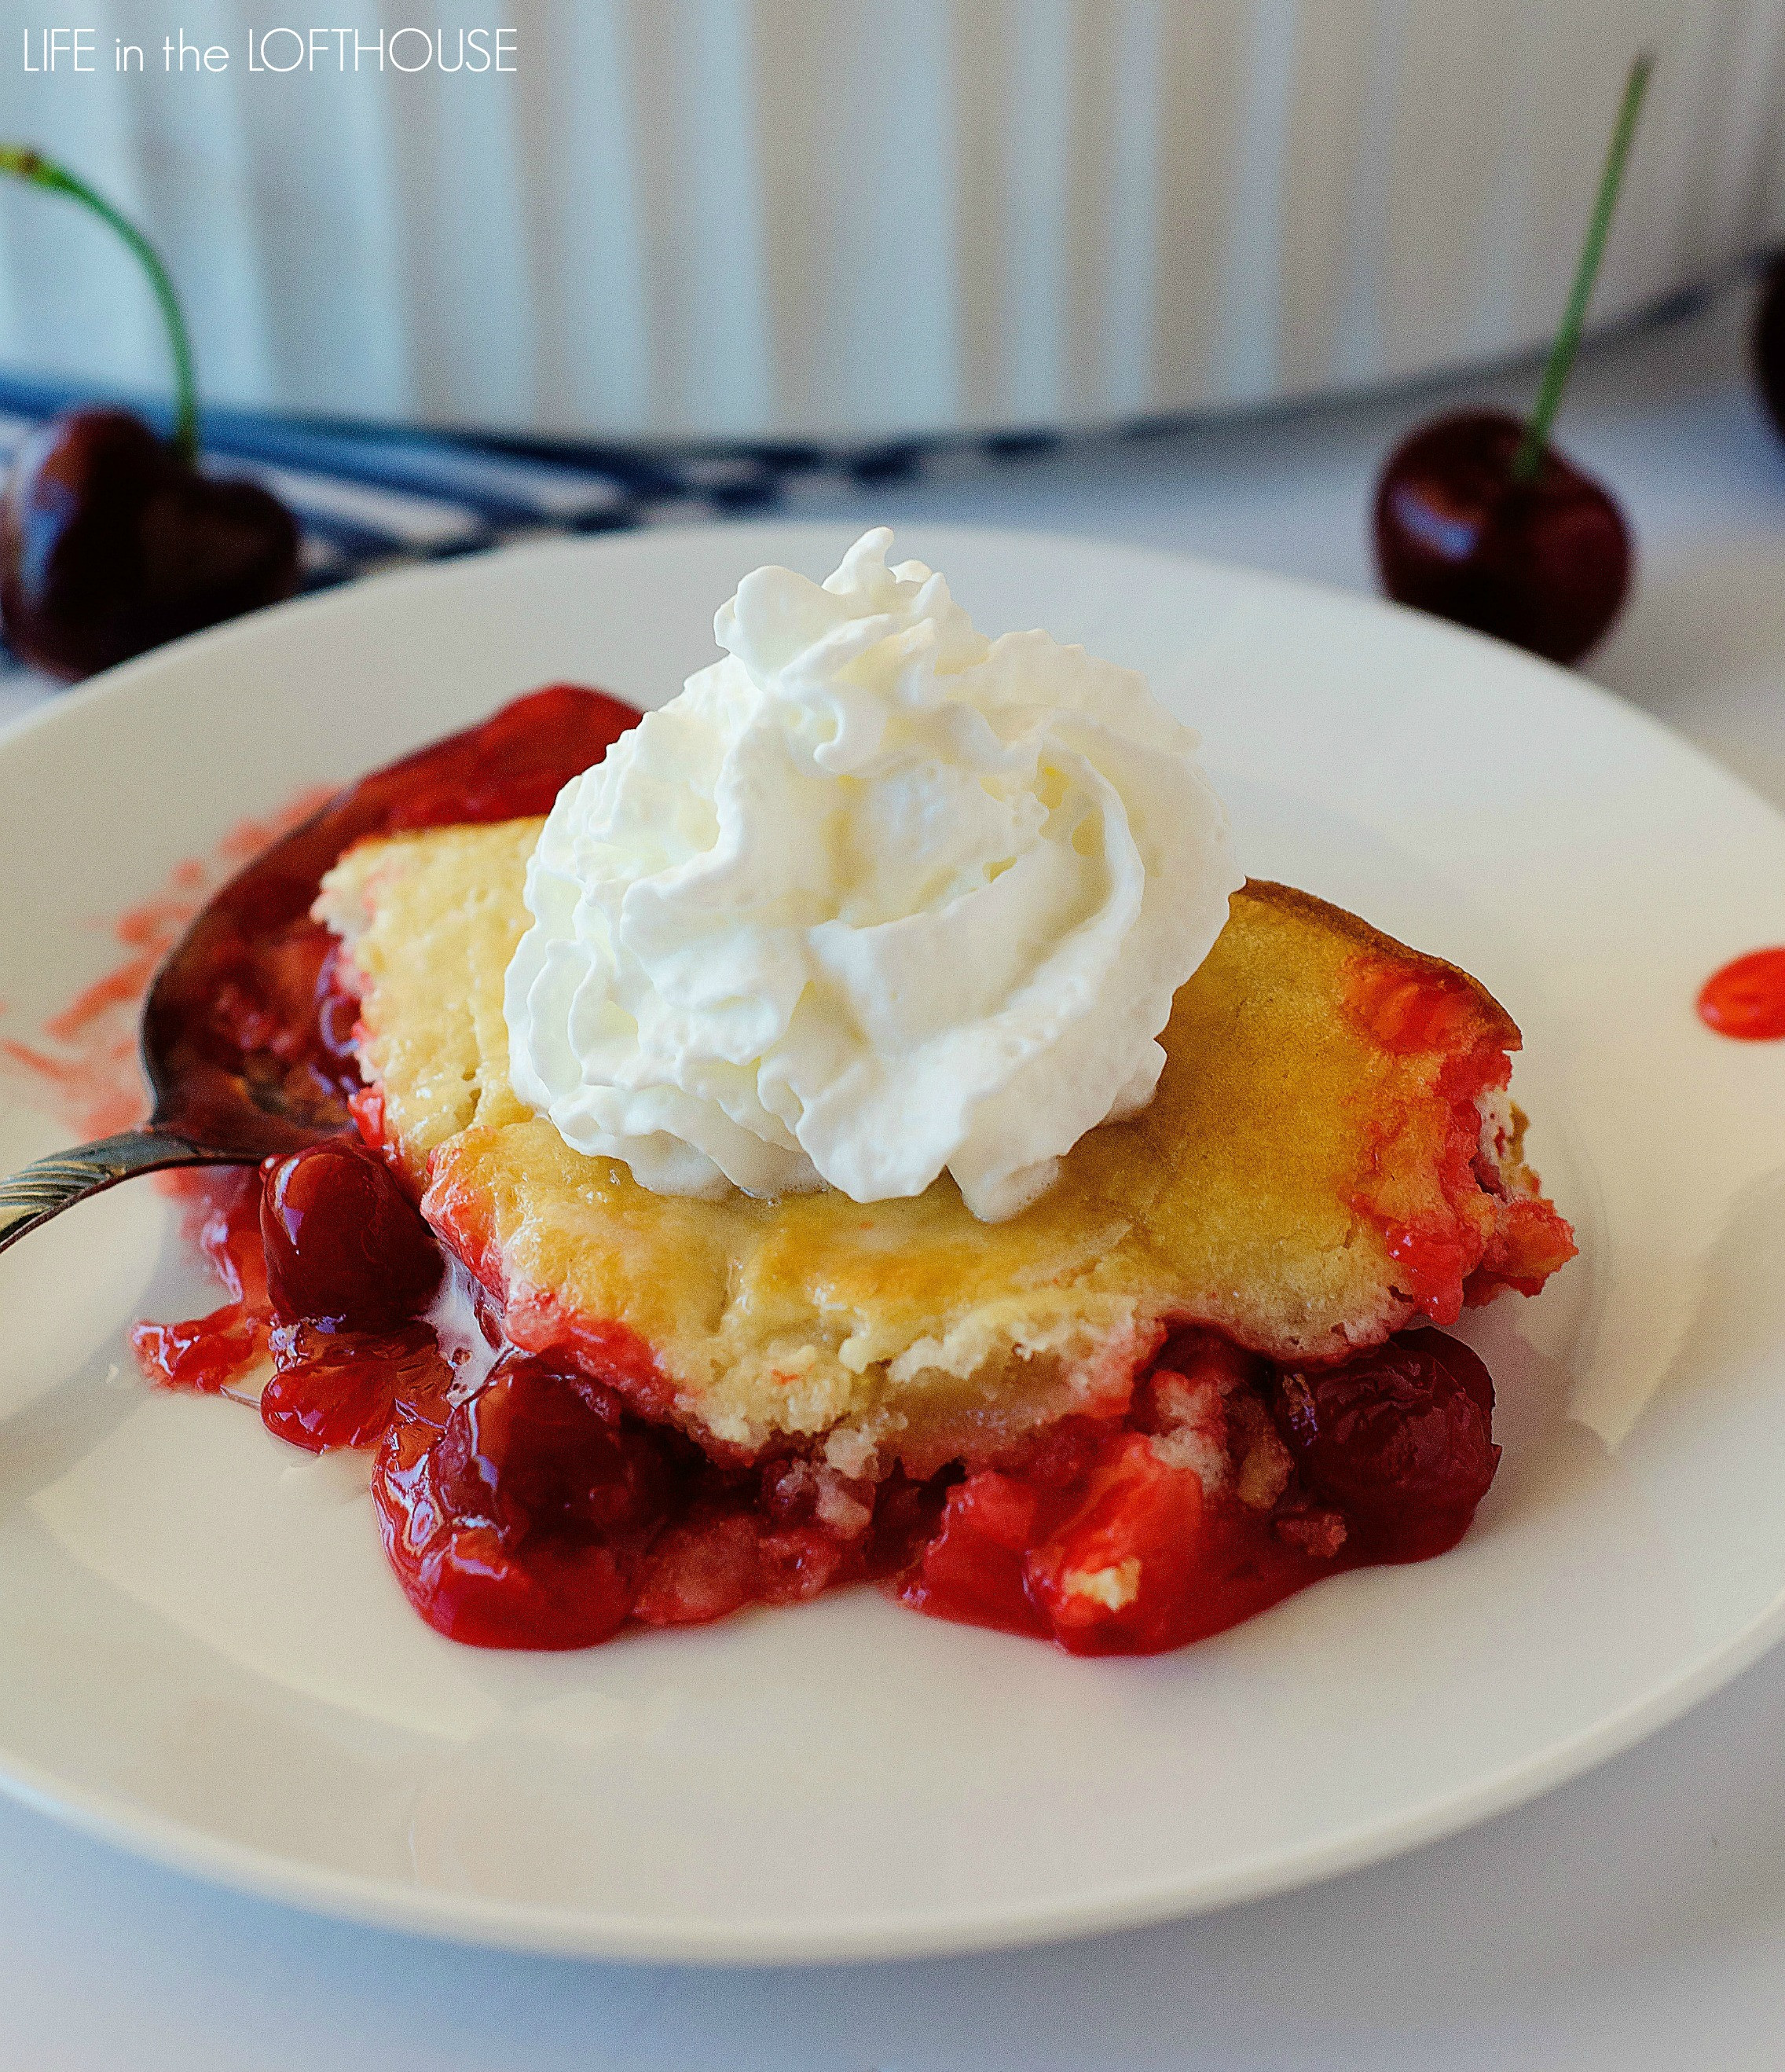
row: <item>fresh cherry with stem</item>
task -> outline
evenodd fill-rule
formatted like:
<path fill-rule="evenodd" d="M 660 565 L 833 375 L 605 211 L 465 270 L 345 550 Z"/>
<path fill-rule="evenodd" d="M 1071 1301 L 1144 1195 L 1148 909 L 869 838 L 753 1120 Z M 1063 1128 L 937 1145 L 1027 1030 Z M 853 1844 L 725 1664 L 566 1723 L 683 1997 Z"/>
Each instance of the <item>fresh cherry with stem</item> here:
<path fill-rule="evenodd" d="M 1573 664 L 1596 643 L 1615 619 L 1628 590 L 1633 551 L 1627 522 L 1610 493 L 1549 443 L 1549 435 L 1579 343 L 1653 64 L 1645 52 L 1631 65 L 1565 314 L 1546 364 L 1537 402 L 1528 422 L 1487 409 L 1447 415 L 1415 430 L 1390 454 L 1377 483 L 1374 509 L 1374 545 L 1382 588 L 1396 600 L 1504 639 L 1560 664 Z"/>
<path fill-rule="evenodd" d="M 159 256 L 138 228 L 87 183 L 35 150 L 0 145 L 0 172 L 78 201 L 116 231 L 143 267 L 162 312 L 173 358 L 176 398 L 173 434 L 165 440 L 136 415 L 117 409 L 85 408 L 60 413 L 23 442 L 0 494 L 0 626 L 21 659 L 69 680 L 109 666 L 165 641 L 291 594 L 298 581 L 300 537 L 294 516 L 274 496 L 253 483 L 210 479 L 199 471 L 197 397 L 188 335 L 174 287 Z"/>

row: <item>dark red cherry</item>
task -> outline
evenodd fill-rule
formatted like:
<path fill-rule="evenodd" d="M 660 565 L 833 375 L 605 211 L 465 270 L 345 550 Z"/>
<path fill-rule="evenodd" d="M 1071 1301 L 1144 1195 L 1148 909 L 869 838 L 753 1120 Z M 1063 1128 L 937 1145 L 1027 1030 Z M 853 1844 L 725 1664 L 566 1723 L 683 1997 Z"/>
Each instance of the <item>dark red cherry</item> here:
<path fill-rule="evenodd" d="M 401 1406 L 448 1412 L 451 1374 L 429 1326 L 417 1321 L 383 1332 L 324 1331 L 306 1322 L 274 1325 L 269 1337 L 275 1371 L 262 1390 L 259 1404 L 262 1422 L 277 1436 L 311 1452 L 370 1445 L 380 1437 Z"/>
<path fill-rule="evenodd" d="M 443 1272 L 442 1257 L 427 1226 L 384 1164 L 353 1138 L 340 1137 L 269 1162 L 264 1172 L 260 1217 L 269 1290 L 274 1310 L 286 1319 L 301 1319 L 331 1330 L 382 1331 L 417 1314 L 436 1291 Z"/>
<path fill-rule="evenodd" d="M 1396 600 L 1499 637 L 1565 665 L 1579 660 L 1607 631 L 1628 592 L 1632 555 L 1628 528 L 1610 493 L 1561 455 L 1549 441 L 1581 338 L 1653 67 L 1653 52 L 1639 51 L 1630 66 L 1570 291 L 1528 424 L 1495 411 L 1470 411 L 1442 418 L 1416 431 L 1390 454 L 1377 483 L 1372 529 L 1381 585 Z"/>
<path fill-rule="evenodd" d="M 1376 1560 L 1412 1560 L 1442 1552 L 1460 1539 L 1495 1475 L 1501 1450 L 1491 1440 L 1492 1382 L 1484 1365 L 1466 1346 L 1435 1330 L 1408 1331 L 1341 1366 L 1323 1370 L 1280 1370 L 1274 1379 L 1272 1407 L 1278 1427 L 1314 1494 L 1340 1510 Z"/>
<path fill-rule="evenodd" d="M 666 1468 L 661 1445 L 647 1430 L 626 1424 L 616 1404 L 596 1385 L 530 1356 L 511 1355 L 496 1367 L 487 1387 L 450 1414 L 440 1442 L 436 1464 L 437 1486 L 454 1516 L 487 1519 L 504 1540 L 517 1540 L 534 1531 L 572 1535 L 615 1532 L 636 1525 L 660 1510 Z"/>
<path fill-rule="evenodd" d="M 1764 277 L 1753 336 L 1753 360 L 1758 388 L 1780 436 L 1785 437 L 1785 256 L 1774 259 Z"/>
<path fill-rule="evenodd" d="M 1445 417 L 1416 431 L 1392 452 L 1378 482 L 1374 507 L 1374 547 L 1382 586 L 1394 599 L 1503 639 L 1561 664 L 1574 663 L 1598 642 L 1614 619 L 1629 589 L 1632 557 L 1630 532 L 1617 504 L 1606 488 L 1547 445 L 1530 479 L 1516 479 L 1511 466 L 1526 428 L 1503 412 L 1474 411 Z"/>
<path fill-rule="evenodd" d="M 21 446 L 0 496 L 0 625 L 23 659 L 65 679 L 91 673 L 174 638 L 288 596 L 297 586 L 299 536 L 292 514 L 269 493 L 251 483 L 210 479 L 133 414 L 113 409 L 67 412 L 35 430 Z"/>
<path fill-rule="evenodd" d="M 674 1483 L 664 1445 L 652 1434 L 623 1420 L 616 1404 L 594 1384 L 525 1356 L 509 1355 L 479 1393 L 450 1410 L 442 1429 L 400 1421 L 386 1433 L 374 1471 L 373 1494 L 388 1553 L 410 1601 L 434 1629 L 463 1642 L 494 1647 L 577 1648 L 608 1638 L 631 1614 L 645 1552 L 664 1521 Z"/>
<path fill-rule="evenodd" d="M 297 582 L 300 541 L 292 515 L 269 492 L 246 483 L 212 480 L 198 469 L 199 417 L 191 344 L 172 278 L 146 235 L 112 203 L 70 169 L 27 147 L 0 144 L 0 174 L 73 200 L 106 224 L 132 253 L 158 304 L 167 337 L 175 388 L 171 435 L 163 441 L 134 416 L 113 409 L 67 412 L 33 433 L 19 448 L 0 497 L 0 623 L 16 653 L 51 673 L 72 678 L 109 666 L 154 645 L 290 594 Z"/>

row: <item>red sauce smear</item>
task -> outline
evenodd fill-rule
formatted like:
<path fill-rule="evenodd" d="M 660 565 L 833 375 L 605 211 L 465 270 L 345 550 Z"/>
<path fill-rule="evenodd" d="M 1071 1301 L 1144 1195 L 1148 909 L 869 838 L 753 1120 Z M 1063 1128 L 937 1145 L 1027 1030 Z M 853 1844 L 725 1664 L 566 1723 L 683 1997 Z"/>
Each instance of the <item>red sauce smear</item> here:
<path fill-rule="evenodd" d="M 241 820 L 223 838 L 212 857 L 182 859 L 159 890 L 107 925 L 121 955 L 118 962 L 44 1025 L 34 1043 L 0 1037 L 0 1068 L 22 1082 L 81 1139 L 95 1139 L 132 1127 L 147 1112 L 138 1056 L 138 1026 L 142 1003 L 155 970 L 216 891 L 244 865 L 311 816 L 334 795 L 327 787 L 306 789 L 274 816 Z"/>
<path fill-rule="evenodd" d="M 481 1388 L 462 1392 L 426 1315 L 447 1265 L 433 1234 L 383 1157 L 380 1102 L 359 1083 L 351 1050 L 352 1001 L 336 984 L 327 938 L 307 917 L 319 876 L 352 841 L 397 828 L 537 813 L 636 717 L 611 701 L 561 686 L 510 705 L 483 726 L 411 758 L 335 800 L 275 874 L 245 873 L 203 923 L 204 985 L 193 987 L 178 1034 L 189 1058 L 221 1075 L 271 1073 L 356 1128 L 205 1186 L 193 1232 L 231 1298 L 205 1318 L 137 1326 L 134 1339 L 143 1369 L 162 1384 L 216 1392 L 273 1364 L 259 1406 L 269 1431 L 306 1449 L 375 1445 L 372 1491 L 389 1560 L 413 1606 L 450 1638 L 493 1647 L 581 1648 L 629 1627 L 705 1623 L 752 1603 L 789 1603 L 845 1582 L 876 1579 L 923 1612 L 1051 1640 L 1075 1654 L 1155 1653 L 1222 1630 L 1326 1575 L 1361 1564 L 1426 1558 L 1460 1538 L 1495 1472 L 1491 1381 L 1472 1352 L 1436 1330 L 1414 1330 L 1339 1367 L 1304 1372 L 1273 1366 L 1196 1327 L 1169 1335 L 1117 1414 L 1071 1418 L 997 1465 L 868 1482 L 793 1454 L 753 1462 L 714 1459 L 665 1424 L 639 1415 L 637 1375 L 598 1331 L 566 1350 L 531 1354 L 504 1339 L 493 1300 L 482 1318 L 493 1366 Z M 1377 1003 L 1395 1041 L 1429 1034 L 1454 1003 L 1400 997 Z"/>
<path fill-rule="evenodd" d="M 1697 1011 L 1704 1023 L 1719 1034 L 1743 1041 L 1769 1041 L 1785 1038 L 1785 948 L 1769 948 L 1748 953 L 1725 965 L 1707 981 L 1698 996 Z"/>

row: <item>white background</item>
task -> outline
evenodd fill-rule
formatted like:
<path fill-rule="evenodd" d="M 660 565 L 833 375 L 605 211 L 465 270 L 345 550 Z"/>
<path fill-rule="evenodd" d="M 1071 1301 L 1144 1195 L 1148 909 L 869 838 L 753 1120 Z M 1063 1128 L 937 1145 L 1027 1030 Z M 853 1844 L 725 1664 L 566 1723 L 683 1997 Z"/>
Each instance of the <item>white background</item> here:
<path fill-rule="evenodd" d="M 470 1952 L 313 1920 L 154 1871 L 0 1802 L 0 2066 L 39 2072 L 251 2072 L 376 2064 L 383 2071 L 628 2067 L 637 2072 L 821 2067 L 849 2072 L 1108 2066 L 1372 2068 L 1776 2066 L 1785 2017 L 1785 1655 L 1775 1655 L 1686 1720 L 1594 1775 L 1465 1836 L 1302 1893 L 1191 1923 L 1058 1949 L 913 1966 L 759 1975 L 604 1967 Z M 1563 444 L 1618 489 L 1641 541 L 1641 582 L 1632 609 L 1590 672 L 1704 744 L 1785 806 L 1785 455 L 1746 390 L 1742 362 L 1746 288 L 1689 320 L 1600 347 L 1583 366 L 1562 424 Z M 1450 397 L 1425 395 L 1086 449 L 949 481 L 802 499 L 792 515 L 1016 524 L 1187 549 L 1363 588 L 1370 581 L 1365 520 L 1373 469 L 1396 432 Z M 0 717 L 45 694 L 16 676 L 0 685 Z M 1527 397 L 1531 379 L 1454 393 Z M 1169 1792 L 1170 1777 L 1136 1778 L 1136 1791 Z"/>

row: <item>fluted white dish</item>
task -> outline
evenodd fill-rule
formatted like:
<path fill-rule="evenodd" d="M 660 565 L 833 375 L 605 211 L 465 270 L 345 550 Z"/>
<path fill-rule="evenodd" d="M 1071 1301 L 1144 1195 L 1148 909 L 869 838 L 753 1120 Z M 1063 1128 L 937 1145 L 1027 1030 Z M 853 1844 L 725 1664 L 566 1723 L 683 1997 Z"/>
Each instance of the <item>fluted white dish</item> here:
<path fill-rule="evenodd" d="M 1731 1676 L 1785 1629 L 1785 1278 L 1778 1268 L 1785 1153 L 1785 1046 L 1727 1043 L 1698 1025 L 1691 1002 L 1711 967 L 1778 934 L 1785 821 L 1706 758 L 1587 684 L 1494 643 L 1378 602 L 1154 553 L 1013 535 L 917 527 L 901 543 L 950 574 L 983 626 L 1046 625 L 1149 676 L 1178 716 L 1200 727 L 1244 865 L 1309 887 L 1477 972 L 1524 1026 L 1514 1087 L 1535 1116 L 1533 1157 L 1581 1236 L 1582 1256 L 1534 1303 L 1502 1298 L 1465 1326 L 1496 1375 L 1505 1462 L 1468 1538 L 1439 1560 L 1337 1577 L 1216 1640 L 1153 1661 L 1072 1661 L 1031 1642 L 923 1620 L 867 1590 L 561 1657 L 485 1654 L 441 1641 L 411 1614 L 381 1560 L 360 1460 L 300 1457 L 234 1403 L 148 1391 L 121 1338 L 131 1317 L 208 1307 L 153 1186 L 138 1182 L 69 1214 L 0 1258 L 0 1789 L 183 1869 L 329 1912 L 471 1938 L 610 1956 L 763 1963 L 951 1951 L 1116 1926 L 1283 1889 L 1445 1833 L 1532 1795 L 1629 1744 Z M 711 599 L 770 560 L 822 574 L 849 541 L 842 528 L 746 525 L 548 546 L 370 582 L 195 637 L 74 693 L 0 741 L 0 1036 L 23 1040 L 109 962 L 104 919 L 152 891 L 177 862 L 308 783 L 342 780 L 537 682 L 570 675 L 653 705 L 711 656 Z M 0 1075 L 0 1165 L 56 1149 L 62 1125 Z"/>
<path fill-rule="evenodd" d="M 140 213 L 163 241 L 191 301 L 208 388 L 218 401 L 376 418 L 622 436 L 870 438 L 967 429 L 1083 425 L 1335 392 L 1517 352 L 1556 324 L 1625 66 L 1647 43 L 1660 61 L 1594 312 L 1603 323 L 1710 278 L 1785 228 L 1785 0 L 511 0 L 514 72 L 341 70 L 335 31 L 290 75 L 249 70 L 249 40 L 278 23 L 258 0 L 215 0 L 189 10 L 184 33 L 230 59 L 221 73 L 164 71 L 159 0 L 93 0 L 95 72 L 24 72 L 16 14 L 0 35 L 0 128 L 55 149 Z M 166 381 L 153 311 L 106 233 L 39 198 L 0 196 L 0 368 L 148 388 Z M 445 23 L 449 64 L 476 8 L 347 2 L 328 16 L 412 64 Z M 146 69 L 117 73 L 117 46 L 134 40 Z M 33 7 L 23 35 L 62 18 Z"/>

